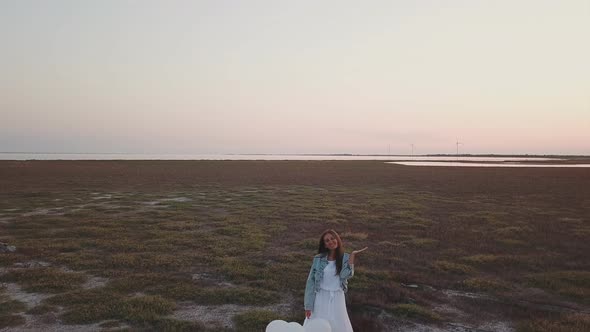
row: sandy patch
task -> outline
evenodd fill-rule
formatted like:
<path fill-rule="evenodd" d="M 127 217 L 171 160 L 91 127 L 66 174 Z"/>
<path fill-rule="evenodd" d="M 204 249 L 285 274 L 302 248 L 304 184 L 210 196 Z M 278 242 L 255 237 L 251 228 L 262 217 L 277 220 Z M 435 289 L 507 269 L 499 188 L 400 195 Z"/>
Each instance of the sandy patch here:
<path fill-rule="evenodd" d="M 264 306 L 256 306 L 229 304 L 219 305 L 198 305 L 190 303 L 183 304 L 179 304 L 177 309 L 171 316 L 172 318 L 182 320 L 199 322 L 210 328 L 234 328 L 233 317 L 236 315 L 252 310 L 266 310 L 281 313 L 285 313 L 290 312 L 292 305 L 289 303 L 282 303 L 274 305 Z"/>
<path fill-rule="evenodd" d="M 53 208 L 39 208 L 29 212 L 23 213 L 22 216 L 29 217 L 27 216 L 44 215 L 64 215 L 64 207 L 57 207 Z"/>
<path fill-rule="evenodd" d="M 174 197 L 172 198 L 165 198 L 159 199 L 152 201 L 143 202 L 143 204 L 152 206 L 156 205 L 159 205 L 165 202 L 189 202 L 193 200 L 187 197 Z"/>
<path fill-rule="evenodd" d="M 0 332 L 16 331 L 39 332 L 43 331 L 44 332 L 75 332 L 79 331 L 83 332 L 90 331 L 101 331 L 100 323 L 84 325 L 63 325 L 58 318 L 56 313 L 49 313 L 37 316 L 33 315 L 23 314 L 26 320 L 26 323 L 15 328 L 10 328 L 0 329 Z"/>
<path fill-rule="evenodd" d="M 87 289 L 92 289 L 102 287 L 104 287 L 109 280 L 109 279 L 101 277 L 91 276 L 93 277 L 89 277 L 87 281 L 82 285 L 82 288 Z"/>
<path fill-rule="evenodd" d="M 109 194 L 104 194 L 106 195 L 98 196 L 94 196 L 90 198 L 93 200 L 97 200 L 108 199 L 112 199 L 113 197 L 113 195 Z"/>
<path fill-rule="evenodd" d="M 228 281 L 226 281 L 220 278 L 216 275 L 208 273 L 204 272 L 206 273 L 196 273 L 192 274 L 192 280 L 204 281 L 204 282 L 216 284 L 218 286 L 226 287 L 231 288 L 236 287 L 236 285 Z"/>
<path fill-rule="evenodd" d="M 42 261 L 37 261 L 33 260 L 31 261 L 14 263 L 12 268 L 25 268 L 23 269 L 30 268 L 40 268 L 47 267 L 51 266 L 51 263 Z"/>
<path fill-rule="evenodd" d="M 163 201 L 180 202 L 187 202 L 192 201 L 192 199 L 185 197 L 177 197 L 175 198 L 165 198 L 160 200 Z"/>
<path fill-rule="evenodd" d="M 21 287 L 17 284 L 13 283 L 1 283 L 0 285 L 5 286 L 5 294 L 6 294 L 15 300 L 22 302 L 29 308 L 35 307 L 41 303 L 41 301 L 51 296 L 51 295 L 36 293 L 30 293 L 23 291 Z"/>
<path fill-rule="evenodd" d="M 50 312 L 39 315 L 33 315 L 22 313 L 20 314 L 27 320 L 24 324 L 17 327 L 18 331 L 79 331 L 100 331 L 100 323 L 81 325 L 64 325 L 58 317 L 62 312 L 61 307 L 59 312 Z M 13 299 L 24 303 L 28 310 L 41 304 L 42 301 L 52 296 L 51 294 L 33 293 L 25 292 L 17 283 L 0 283 L 4 289 L 4 293 Z M 15 263 L 12 268 L 0 268 L 0 275 L 11 270 L 32 268 L 47 267 L 52 264 L 41 261 L 29 261 L 22 263 Z M 105 278 L 91 276 L 82 287 L 86 289 L 90 289 L 104 286 L 109 280 Z M 59 268 L 66 272 L 72 272 L 74 271 L 66 267 Z M 3 328 L 0 332 L 11 331 L 16 328 Z"/>
<path fill-rule="evenodd" d="M 475 299 L 482 299 L 494 301 L 498 300 L 494 297 L 486 294 L 478 293 L 467 292 L 455 290 L 451 290 L 447 289 L 442 291 L 444 294 L 450 297 L 465 297 Z"/>

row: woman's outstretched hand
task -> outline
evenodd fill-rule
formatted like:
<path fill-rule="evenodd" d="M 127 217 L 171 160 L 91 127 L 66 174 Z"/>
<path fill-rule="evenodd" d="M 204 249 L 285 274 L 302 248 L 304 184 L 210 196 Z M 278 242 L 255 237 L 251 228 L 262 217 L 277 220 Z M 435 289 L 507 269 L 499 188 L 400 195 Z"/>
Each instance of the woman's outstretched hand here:
<path fill-rule="evenodd" d="M 349 260 L 349 264 L 353 265 L 355 260 L 355 258 L 357 254 L 362 252 L 368 249 L 368 247 L 365 247 L 365 248 L 358 250 L 353 251 L 350 255 Z"/>
<path fill-rule="evenodd" d="M 308 320 L 311 316 L 312 311 L 310 310 L 305 310 L 305 315 Z"/>
<path fill-rule="evenodd" d="M 350 254 L 355 255 L 364 251 L 368 249 L 368 247 L 365 247 L 365 248 L 358 250 L 357 250 L 354 251 Z"/>

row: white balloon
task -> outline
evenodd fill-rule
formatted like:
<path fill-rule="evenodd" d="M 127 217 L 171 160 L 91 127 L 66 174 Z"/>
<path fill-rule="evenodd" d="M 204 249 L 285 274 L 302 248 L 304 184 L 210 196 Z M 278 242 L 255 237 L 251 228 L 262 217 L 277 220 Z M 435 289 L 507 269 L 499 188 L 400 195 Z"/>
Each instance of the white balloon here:
<path fill-rule="evenodd" d="M 287 324 L 287 329 L 286 327 L 285 332 L 305 332 L 303 327 L 298 323 L 294 322 L 291 322 Z"/>
<path fill-rule="evenodd" d="M 318 318 L 316 319 L 310 319 L 305 322 L 305 328 L 304 332 L 332 332 L 332 330 L 331 326 L 327 320 Z"/>
<path fill-rule="evenodd" d="M 271 321 L 267 326 L 265 330 L 265 332 L 282 332 L 286 331 L 288 324 L 286 321 L 280 320 L 273 320 L 275 321 Z"/>

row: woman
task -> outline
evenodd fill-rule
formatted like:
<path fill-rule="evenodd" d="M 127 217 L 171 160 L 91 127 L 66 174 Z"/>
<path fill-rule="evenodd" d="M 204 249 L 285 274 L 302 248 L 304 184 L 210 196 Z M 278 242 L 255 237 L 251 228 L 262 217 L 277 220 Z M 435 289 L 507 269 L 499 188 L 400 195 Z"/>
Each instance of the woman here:
<path fill-rule="evenodd" d="M 321 318 L 327 320 L 330 324 L 332 328 L 332 332 L 353 332 L 352 327 L 347 313 L 344 294 L 347 290 L 348 279 L 352 277 L 354 273 L 354 262 L 357 254 L 367 249 L 367 247 L 360 250 L 354 251 L 350 254 L 344 253 L 342 241 L 336 231 L 330 229 L 323 232 L 320 238 L 319 245 L 318 254 L 314 257 L 310 273 L 307 280 L 304 302 L 306 319 L 304 326 L 308 319 Z"/>

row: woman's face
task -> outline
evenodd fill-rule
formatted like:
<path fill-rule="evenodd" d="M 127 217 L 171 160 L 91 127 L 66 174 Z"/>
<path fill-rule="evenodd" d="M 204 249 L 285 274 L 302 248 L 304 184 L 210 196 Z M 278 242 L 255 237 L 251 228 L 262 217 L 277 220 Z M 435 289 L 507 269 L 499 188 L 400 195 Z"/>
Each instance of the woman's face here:
<path fill-rule="evenodd" d="M 325 247 L 329 249 L 330 250 L 334 250 L 338 248 L 338 242 L 336 238 L 330 233 L 327 233 L 324 237 L 323 239 Z"/>

